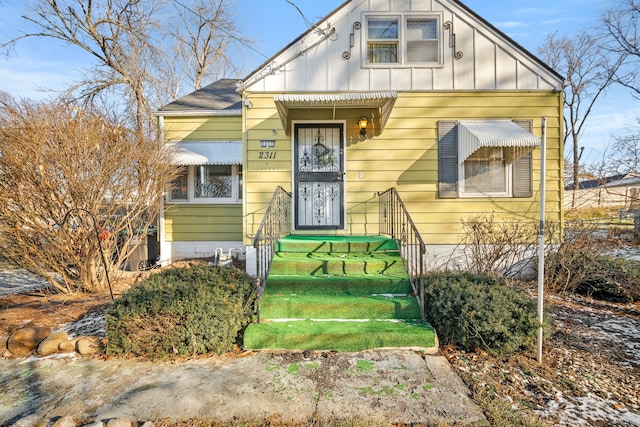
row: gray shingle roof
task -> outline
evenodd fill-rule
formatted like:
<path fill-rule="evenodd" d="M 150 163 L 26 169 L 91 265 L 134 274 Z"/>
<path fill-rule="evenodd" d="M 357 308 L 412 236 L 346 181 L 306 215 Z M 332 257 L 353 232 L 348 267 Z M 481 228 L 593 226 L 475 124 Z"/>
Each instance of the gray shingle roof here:
<path fill-rule="evenodd" d="M 159 112 L 192 111 L 233 110 L 241 110 L 241 97 L 236 88 L 237 79 L 221 79 L 213 83 L 198 90 L 184 96 L 160 108 Z"/>

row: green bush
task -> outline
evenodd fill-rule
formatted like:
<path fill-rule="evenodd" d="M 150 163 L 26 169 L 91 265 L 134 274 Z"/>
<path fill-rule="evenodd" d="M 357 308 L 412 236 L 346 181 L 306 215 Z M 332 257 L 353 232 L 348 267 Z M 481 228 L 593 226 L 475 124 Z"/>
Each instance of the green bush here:
<path fill-rule="evenodd" d="M 225 268 L 201 266 L 190 268 L 177 268 L 151 276 L 143 282 L 132 288 L 112 304 L 106 314 L 108 343 L 106 352 L 116 355 L 128 355 L 154 359 L 189 356 L 212 353 L 221 354 L 232 350 L 240 331 L 251 320 L 246 314 L 253 300 L 253 280 L 243 272 L 234 268 Z"/>
<path fill-rule="evenodd" d="M 538 328 L 537 309 L 536 302 L 515 289 L 496 279 L 483 275 L 476 275 L 469 273 L 433 273 L 425 276 L 425 306 L 427 318 L 436 329 L 441 342 L 462 346 L 468 349 L 479 347 L 496 356 L 504 356 L 522 350 L 535 348 Z M 545 331 L 547 336 L 551 334 L 549 318 L 545 316 Z"/>

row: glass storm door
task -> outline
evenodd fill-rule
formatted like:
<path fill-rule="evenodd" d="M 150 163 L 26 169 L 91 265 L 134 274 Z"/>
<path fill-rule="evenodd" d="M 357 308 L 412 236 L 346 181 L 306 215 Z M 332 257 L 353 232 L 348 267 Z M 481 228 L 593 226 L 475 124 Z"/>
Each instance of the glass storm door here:
<path fill-rule="evenodd" d="M 295 129 L 295 154 L 294 177 L 295 199 L 295 223 L 296 229 L 344 229 L 344 162 L 343 155 L 344 149 L 342 125 L 330 124 L 313 125 L 309 124 L 296 124 Z"/>

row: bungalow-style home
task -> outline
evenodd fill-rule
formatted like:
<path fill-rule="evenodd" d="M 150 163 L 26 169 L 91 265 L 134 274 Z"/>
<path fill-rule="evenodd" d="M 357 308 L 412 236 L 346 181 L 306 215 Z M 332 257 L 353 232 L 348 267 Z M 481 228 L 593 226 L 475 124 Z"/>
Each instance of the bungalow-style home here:
<path fill-rule="evenodd" d="M 563 176 L 563 77 L 458 0 L 348 0 L 244 78 L 220 80 L 161 108 L 157 113 L 166 143 L 173 145 L 182 174 L 167 193 L 159 225 L 160 257 L 162 262 L 238 251 L 247 258 L 247 270 L 256 275 L 254 240 L 272 234 L 273 223 L 262 223 L 268 210 L 272 218 L 285 220 L 285 235 L 369 236 L 390 234 L 384 220 L 397 206 L 385 199 L 390 192 L 402 202 L 399 208 L 406 214 L 395 233 L 400 238 L 412 227 L 425 245 L 427 264 L 432 265 L 461 242 L 463 220 L 489 212 L 500 220 L 539 223 L 542 139 L 546 139 L 546 219 L 562 224 Z"/>

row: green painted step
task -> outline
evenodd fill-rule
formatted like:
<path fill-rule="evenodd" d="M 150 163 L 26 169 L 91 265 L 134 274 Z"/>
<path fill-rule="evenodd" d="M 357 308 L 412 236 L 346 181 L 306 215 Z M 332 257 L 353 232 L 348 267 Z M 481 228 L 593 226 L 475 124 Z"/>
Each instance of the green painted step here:
<path fill-rule="evenodd" d="M 272 322 L 264 321 L 259 324 L 251 324 L 245 332 L 244 339 L 245 348 L 250 349 L 326 350 L 341 351 L 360 351 L 376 348 L 428 348 L 433 349 L 437 347 L 437 338 L 435 332 L 431 326 L 425 323 L 415 322 L 397 322 L 374 320 L 359 322 L 348 322 L 305 320 L 286 322 Z"/>
<path fill-rule="evenodd" d="M 381 236 L 316 236 L 290 235 L 280 240 L 275 251 L 282 252 L 319 253 L 343 253 L 354 252 L 365 253 L 377 251 L 397 251 L 398 247 L 394 240 Z"/>
<path fill-rule="evenodd" d="M 276 248 L 261 300 L 261 324 L 250 324 L 244 334 L 244 349 L 271 349 L 361 351 L 366 349 L 390 347 L 436 349 L 437 339 L 432 326 L 419 321 L 420 310 L 395 240 L 379 236 L 304 236 L 294 235 L 281 239 Z"/>
<path fill-rule="evenodd" d="M 347 295 L 396 294 L 408 294 L 412 293 L 411 283 L 404 272 L 400 275 L 382 275 L 378 274 L 353 276 L 341 275 L 280 275 L 269 273 L 268 284 L 265 288 L 264 294 L 314 294 Z"/>
<path fill-rule="evenodd" d="M 338 295 L 317 295 L 297 294 L 295 295 L 263 295 L 261 302 L 261 315 L 263 319 L 308 319 L 312 318 L 319 319 L 420 319 L 420 311 L 416 298 L 412 296 L 386 296 L 380 295 L 360 296 Z"/>
<path fill-rule="evenodd" d="M 334 275 L 401 274 L 406 274 L 402 259 L 398 253 L 344 253 L 340 254 L 326 253 L 303 253 L 279 252 L 274 255 L 269 274 L 281 275 L 294 274 L 299 275 L 303 274 L 316 275 L 330 274 Z"/>

